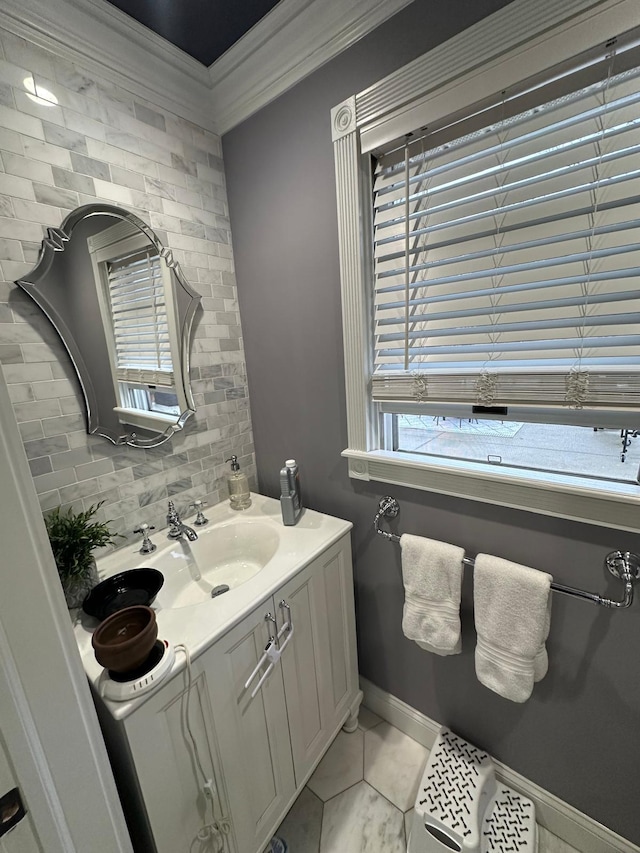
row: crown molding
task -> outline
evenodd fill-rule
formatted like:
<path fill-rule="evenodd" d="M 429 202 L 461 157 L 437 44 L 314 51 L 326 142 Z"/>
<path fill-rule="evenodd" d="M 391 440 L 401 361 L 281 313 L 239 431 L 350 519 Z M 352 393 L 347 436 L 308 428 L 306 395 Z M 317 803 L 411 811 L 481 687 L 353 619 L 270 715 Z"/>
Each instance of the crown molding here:
<path fill-rule="evenodd" d="M 57 55 L 95 71 L 128 91 L 204 128 L 214 130 L 211 113 L 209 72 L 204 66 L 115 7 L 100 0 L 10 0 L 3 0 L 0 10 L 0 26 Z"/>
<path fill-rule="evenodd" d="M 243 121 L 409 4 L 413 0 L 353 0 L 348 5 L 342 0 L 283 0 L 208 69 L 187 54 L 104 0 L 4 0 L 0 9 L 0 26 L 55 54 L 96 72 L 130 92 L 214 132 L 224 133 Z"/>
<path fill-rule="evenodd" d="M 212 108 L 217 132 L 223 134 L 239 124 L 409 4 L 413 0 L 353 0 L 348 4 L 341 0 L 282 0 L 277 6 L 209 68 L 212 91 Z"/>

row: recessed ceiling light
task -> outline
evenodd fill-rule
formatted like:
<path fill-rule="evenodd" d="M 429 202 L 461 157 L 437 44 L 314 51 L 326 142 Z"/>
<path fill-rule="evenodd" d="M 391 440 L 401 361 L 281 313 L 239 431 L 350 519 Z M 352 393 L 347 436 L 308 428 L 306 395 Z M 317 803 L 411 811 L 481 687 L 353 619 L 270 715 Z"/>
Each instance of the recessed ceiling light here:
<path fill-rule="evenodd" d="M 36 83 L 34 77 L 30 75 L 24 79 L 23 84 L 29 98 L 40 105 L 52 106 L 58 104 L 58 99 L 52 92 Z"/>

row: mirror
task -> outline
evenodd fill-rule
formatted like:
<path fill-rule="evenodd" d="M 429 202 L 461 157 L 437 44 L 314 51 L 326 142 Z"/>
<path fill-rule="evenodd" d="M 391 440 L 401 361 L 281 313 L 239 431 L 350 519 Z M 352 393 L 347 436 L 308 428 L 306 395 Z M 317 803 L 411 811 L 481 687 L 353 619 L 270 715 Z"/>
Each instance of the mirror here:
<path fill-rule="evenodd" d="M 115 444 L 155 448 L 181 429 L 195 410 L 189 379 L 189 358 L 193 318 L 201 298 L 186 282 L 170 250 L 162 245 L 151 228 L 136 215 L 115 206 L 94 204 L 81 207 L 70 213 L 58 228 L 47 229 L 37 264 L 28 275 L 16 282 L 36 302 L 57 330 L 77 372 L 86 405 L 88 433 L 106 437 Z"/>

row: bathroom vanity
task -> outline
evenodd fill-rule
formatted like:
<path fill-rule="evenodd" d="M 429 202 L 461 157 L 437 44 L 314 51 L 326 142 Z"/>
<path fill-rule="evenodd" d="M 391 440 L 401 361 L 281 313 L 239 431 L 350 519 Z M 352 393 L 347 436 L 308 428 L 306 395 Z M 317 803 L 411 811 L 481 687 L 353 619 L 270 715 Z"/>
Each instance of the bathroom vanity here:
<path fill-rule="evenodd" d="M 250 509 L 236 513 L 225 503 L 208 510 L 209 524 L 198 529 L 198 541 L 168 543 L 162 530 L 154 535 L 158 550 L 144 557 L 131 545 L 97 561 L 101 578 L 139 565 L 159 568 L 166 580 L 154 604 L 160 637 L 173 647 L 176 661 L 153 691 L 117 703 L 101 696 L 105 674 L 91 650 L 91 633 L 97 623 L 85 616 L 75 629 L 83 663 L 93 689 L 96 705 L 137 853 L 184 853 L 227 850 L 231 853 L 261 853 L 339 729 L 355 730 L 361 695 L 358 685 L 349 523 L 307 509 L 296 527 L 283 526 L 278 501 L 255 494 Z M 223 833 L 211 838 L 205 827 L 215 820 Z M 211 588 L 228 583 L 229 591 L 211 598 Z M 271 641 L 272 657 L 264 657 L 265 646 Z M 189 675 L 183 646 L 191 659 Z"/>

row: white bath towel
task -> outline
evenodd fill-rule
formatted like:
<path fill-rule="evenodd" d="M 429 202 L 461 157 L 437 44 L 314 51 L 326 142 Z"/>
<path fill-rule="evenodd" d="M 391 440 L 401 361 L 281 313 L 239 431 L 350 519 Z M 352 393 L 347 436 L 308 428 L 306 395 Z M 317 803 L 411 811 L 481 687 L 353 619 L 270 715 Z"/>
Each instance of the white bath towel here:
<path fill-rule="evenodd" d="M 549 633 L 550 621 L 552 577 L 548 574 L 496 557 L 480 554 L 475 559 L 474 580 L 474 602 L 477 643 L 475 654 L 476 673 L 481 683 L 505 698 L 522 703 L 530 697 L 534 684 L 546 675 L 548 664 L 545 642 Z"/>
<path fill-rule="evenodd" d="M 400 541 L 402 553 L 402 568 L 405 593 L 402 626 L 405 636 L 414 641 L 423 649 L 441 655 L 459 654 L 461 650 L 460 617 L 460 604 L 464 549 L 441 542 L 404 533 Z"/>

